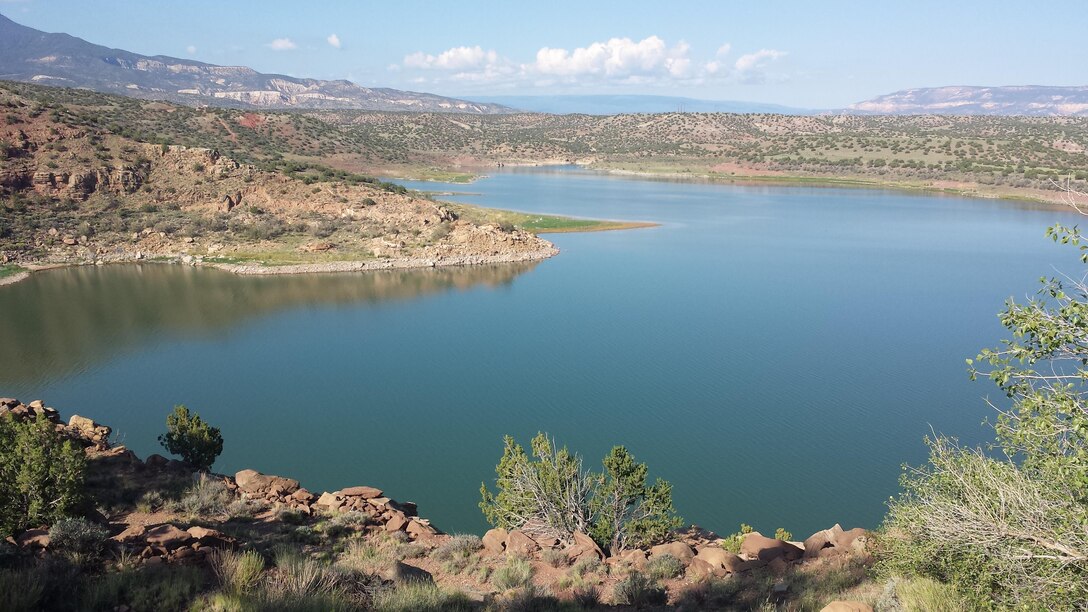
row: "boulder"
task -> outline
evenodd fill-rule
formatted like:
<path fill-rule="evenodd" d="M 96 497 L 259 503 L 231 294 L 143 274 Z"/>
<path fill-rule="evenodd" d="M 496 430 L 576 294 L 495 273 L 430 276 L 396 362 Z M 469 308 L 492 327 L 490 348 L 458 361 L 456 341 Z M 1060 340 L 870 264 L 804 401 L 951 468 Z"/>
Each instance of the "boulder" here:
<path fill-rule="evenodd" d="M 581 532 L 575 532 L 573 537 L 574 541 L 572 545 L 565 550 L 568 558 L 573 562 L 595 557 L 599 560 L 603 560 L 605 556 L 603 552 L 593 539 L 587 535 Z"/>
<path fill-rule="evenodd" d="M 232 537 L 215 530 L 196 526 L 188 528 L 187 533 L 193 537 L 200 546 L 208 546 L 216 548 L 228 548 L 233 549 L 237 547 L 237 540 Z"/>
<path fill-rule="evenodd" d="M 383 492 L 379 489 L 367 486 L 348 487 L 338 492 L 343 496 L 358 497 L 369 499 L 381 497 Z"/>
<path fill-rule="evenodd" d="M 676 558 L 685 566 L 689 565 L 694 558 L 695 554 L 691 547 L 687 544 L 682 542 L 671 542 L 651 547 L 650 552 L 650 559 L 664 554 L 668 554 Z"/>
<path fill-rule="evenodd" d="M 639 549 L 628 549 L 606 560 L 609 565 L 623 564 L 631 566 L 634 570 L 642 570 L 645 566 L 647 562 L 647 555 L 646 551 Z"/>
<path fill-rule="evenodd" d="M 700 559 L 708 563 L 714 568 L 723 570 L 726 573 L 736 573 L 740 571 L 743 566 L 743 560 L 737 555 L 729 552 L 717 546 L 709 546 L 701 549 L 696 554 L 695 559 Z"/>
<path fill-rule="evenodd" d="M 506 554 L 527 557 L 531 557 L 539 548 L 536 542 L 520 530 L 514 530 L 509 532 L 505 541 L 505 548 Z"/>
<path fill-rule="evenodd" d="M 145 541 L 154 548 L 156 546 L 168 549 L 174 549 L 188 544 L 195 538 L 188 532 L 180 529 L 170 524 L 164 524 L 150 529 L 146 531 Z"/>
<path fill-rule="evenodd" d="M 486 532 L 482 539 L 482 543 L 485 550 L 489 553 L 497 555 L 502 554 L 505 549 L 505 543 L 509 533 L 504 528 L 495 528 Z"/>
<path fill-rule="evenodd" d="M 392 516 L 385 524 L 385 529 L 390 532 L 405 531 L 409 525 L 410 521 L 403 515 L 398 513 Z"/>
<path fill-rule="evenodd" d="M 290 498 L 306 504 L 311 504 L 319 498 L 304 488 L 300 488 L 290 495 Z"/>
<path fill-rule="evenodd" d="M 422 521 L 424 520 L 412 518 L 404 530 L 412 537 L 417 538 L 432 536 L 438 534 L 438 530 L 428 524 L 430 523 Z"/>
<path fill-rule="evenodd" d="M 703 559 L 696 556 L 688 567 L 687 572 L 689 577 L 697 580 L 713 576 L 724 574 L 724 570 L 715 567 Z"/>
<path fill-rule="evenodd" d="M 855 601 L 849 601 L 837 600 L 830 603 L 819 612 L 873 612 L 873 607 L 866 603 Z"/>
<path fill-rule="evenodd" d="M 343 505 L 343 499 L 333 493 L 323 492 L 314 505 L 319 507 L 323 507 L 332 511 L 338 511 Z"/>
<path fill-rule="evenodd" d="M 403 584 L 409 582 L 413 582 L 434 583 L 433 576 L 427 571 L 417 567 L 409 565 L 400 561 L 396 561 L 392 565 L 385 569 L 378 572 L 378 576 L 385 582 L 392 582 L 396 584 Z"/>
<path fill-rule="evenodd" d="M 23 532 L 15 538 L 16 543 L 21 547 L 48 548 L 50 541 L 49 531 L 45 529 L 30 529 Z"/>
<path fill-rule="evenodd" d="M 117 535 L 112 536 L 112 540 L 121 543 L 132 543 L 145 541 L 146 527 L 139 525 L 132 525 L 127 527 Z"/>
<path fill-rule="evenodd" d="M 145 460 L 145 465 L 152 468 L 161 469 L 165 468 L 169 461 L 164 457 L 158 454 L 150 454 Z"/>
<path fill-rule="evenodd" d="M 804 541 L 804 558 L 816 557 L 822 549 L 834 546 L 834 542 L 837 537 L 843 533 L 841 526 L 837 524 L 831 528 L 819 531 L 808 538 Z"/>
<path fill-rule="evenodd" d="M 867 537 L 867 531 L 862 528 L 854 528 L 840 533 L 835 536 L 833 543 L 836 548 L 847 550 L 853 550 L 859 539 L 861 540 L 860 547 L 864 551 L 864 544 Z"/>
<path fill-rule="evenodd" d="M 745 535 L 741 545 L 741 554 L 751 558 L 760 560 L 768 563 L 777 557 L 783 557 L 789 562 L 803 557 L 804 549 L 784 541 L 772 538 L 768 538 L 756 531 Z"/>

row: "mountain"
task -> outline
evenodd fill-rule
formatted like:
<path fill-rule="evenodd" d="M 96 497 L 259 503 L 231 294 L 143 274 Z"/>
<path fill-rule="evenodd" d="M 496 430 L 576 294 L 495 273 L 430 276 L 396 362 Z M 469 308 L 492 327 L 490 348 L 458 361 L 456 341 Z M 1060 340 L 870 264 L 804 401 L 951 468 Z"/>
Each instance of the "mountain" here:
<path fill-rule="evenodd" d="M 81 88 L 139 98 L 164 100 L 191 105 L 207 105 L 240 108 L 288 109 L 343 109 L 490 114 L 512 112 L 507 108 L 494 104 L 472 102 L 428 94 L 385 88 L 366 88 L 345 80 L 326 81 L 260 73 L 245 66 L 222 66 L 166 56 L 147 56 L 94 44 L 66 34 L 51 34 L 18 24 L 0 14 L 0 79 L 30 82 L 48 85 Z"/>
<path fill-rule="evenodd" d="M 522 96 L 512 95 L 508 96 L 478 96 L 472 98 L 482 103 L 493 103 L 528 111 L 555 114 L 565 114 L 612 115 L 630 113 L 697 112 L 800 114 L 812 114 L 814 111 L 771 104 L 737 101 L 713 101 L 681 97 L 646 95 L 578 95 Z"/>
<path fill-rule="evenodd" d="M 1055 86 L 1012 86 L 996 87 L 948 86 L 946 87 L 908 89 L 881 96 L 849 106 L 846 112 L 870 114 L 933 114 L 988 115 L 1064 116 L 1088 116 L 1088 86 L 1059 87 Z"/>

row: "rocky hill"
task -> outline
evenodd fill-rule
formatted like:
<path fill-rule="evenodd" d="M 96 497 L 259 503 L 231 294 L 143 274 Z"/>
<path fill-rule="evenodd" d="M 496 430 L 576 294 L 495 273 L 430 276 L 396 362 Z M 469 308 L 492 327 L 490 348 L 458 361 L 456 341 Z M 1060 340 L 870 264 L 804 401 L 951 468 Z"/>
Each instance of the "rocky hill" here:
<path fill-rule="evenodd" d="M 846 112 L 899 115 L 906 114 L 1005 115 L 1034 116 L 1088 116 L 1088 86 L 1064 87 L 1042 86 L 1014 86 L 994 87 L 948 86 L 944 87 L 908 89 L 873 98 L 850 106 Z"/>
<path fill-rule="evenodd" d="M 222 66 L 165 56 L 147 56 L 94 44 L 63 33 L 47 33 L 21 25 L 0 14 L 0 78 L 56 86 L 85 88 L 139 98 L 165 100 L 191 105 L 207 105 L 240 108 L 325 108 L 473 113 L 481 114 L 511 112 L 502 105 L 464 101 L 430 94 L 383 88 L 366 88 L 345 80 L 329 81 L 260 73 L 245 66 Z"/>
<path fill-rule="evenodd" d="M 541 259 L 557 253 L 551 244 L 513 227 L 467 221 L 435 202 L 413 196 L 400 187 L 360 175 L 324 168 L 291 173 L 262 169 L 232 158 L 215 149 L 144 142 L 101 128 L 61 104 L 45 104 L 0 89 L 0 107 L 4 114 L 0 137 L 0 261 L 32 265 L 121 261 L 161 258 L 216 265 L 240 272 L 257 273 L 452 265 Z M 162 116 L 177 111 L 179 107 L 165 106 L 154 111 Z"/>

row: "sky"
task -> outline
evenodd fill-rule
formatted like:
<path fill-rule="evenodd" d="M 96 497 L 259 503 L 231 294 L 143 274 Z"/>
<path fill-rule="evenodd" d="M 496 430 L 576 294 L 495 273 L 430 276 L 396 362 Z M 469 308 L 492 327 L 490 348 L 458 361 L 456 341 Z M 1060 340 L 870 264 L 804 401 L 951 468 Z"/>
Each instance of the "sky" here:
<path fill-rule="evenodd" d="M 550 0 L 542 2 L 463 0 L 456 2 L 383 1 L 69 0 L 0 0 L 0 12 L 19 23 L 49 32 L 64 32 L 100 44 L 148 55 L 166 55 L 225 65 L 247 65 L 258 71 L 324 79 L 347 79 L 368 87 L 389 87 L 471 98 L 491 95 L 644 94 L 774 103 L 803 108 L 836 108 L 901 89 L 950 85 L 1088 85 L 1088 18 L 1085 0 L 1059 0 L 1030 3 L 1001 0 L 827 1 L 658 1 Z"/>

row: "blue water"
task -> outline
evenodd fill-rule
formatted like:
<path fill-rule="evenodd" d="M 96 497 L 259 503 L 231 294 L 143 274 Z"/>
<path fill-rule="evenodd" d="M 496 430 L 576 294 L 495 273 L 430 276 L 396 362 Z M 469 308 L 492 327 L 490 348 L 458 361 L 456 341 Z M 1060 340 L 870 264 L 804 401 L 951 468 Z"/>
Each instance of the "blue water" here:
<path fill-rule="evenodd" d="M 923 436 L 938 430 L 974 444 L 992 439 L 984 396 L 1000 396 L 988 382 L 969 382 L 963 360 L 1004 337 L 996 316 L 1006 298 L 1034 294 L 1039 276 L 1078 269 L 1077 253 L 1044 239 L 1045 227 L 1071 216 L 1005 202 L 851 189 L 740 186 L 619 179 L 568 168 L 500 172 L 470 185 L 407 184 L 416 188 L 473 192 L 452 199 L 500 208 L 661 223 L 650 229 L 550 236 L 563 253 L 540 264 L 373 274 L 248 278 L 175 266 L 122 266 L 46 272 L 0 291 L 0 395 L 44 399 L 67 415 L 76 412 L 114 426 L 117 438 L 141 455 L 160 451 L 155 440 L 173 404 L 184 403 L 221 428 L 227 444 L 215 468 L 226 473 L 248 467 L 300 479 L 312 491 L 370 483 L 396 499 L 412 500 L 445 531 L 482 531 L 486 526 L 476 506 L 480 482 L 492 480 L 505 433 L 525 442 L 545 430 L 596 465 L 612 445 L 624 444 L 657 475 L 673 482 L 676 506 L 688 521 L 725 533 L 744 521 L 765 532 L 782 526 L 802 536 L 837 522 L 847 526 L 877 527 L 904 463 L 924 462 Z"/>

